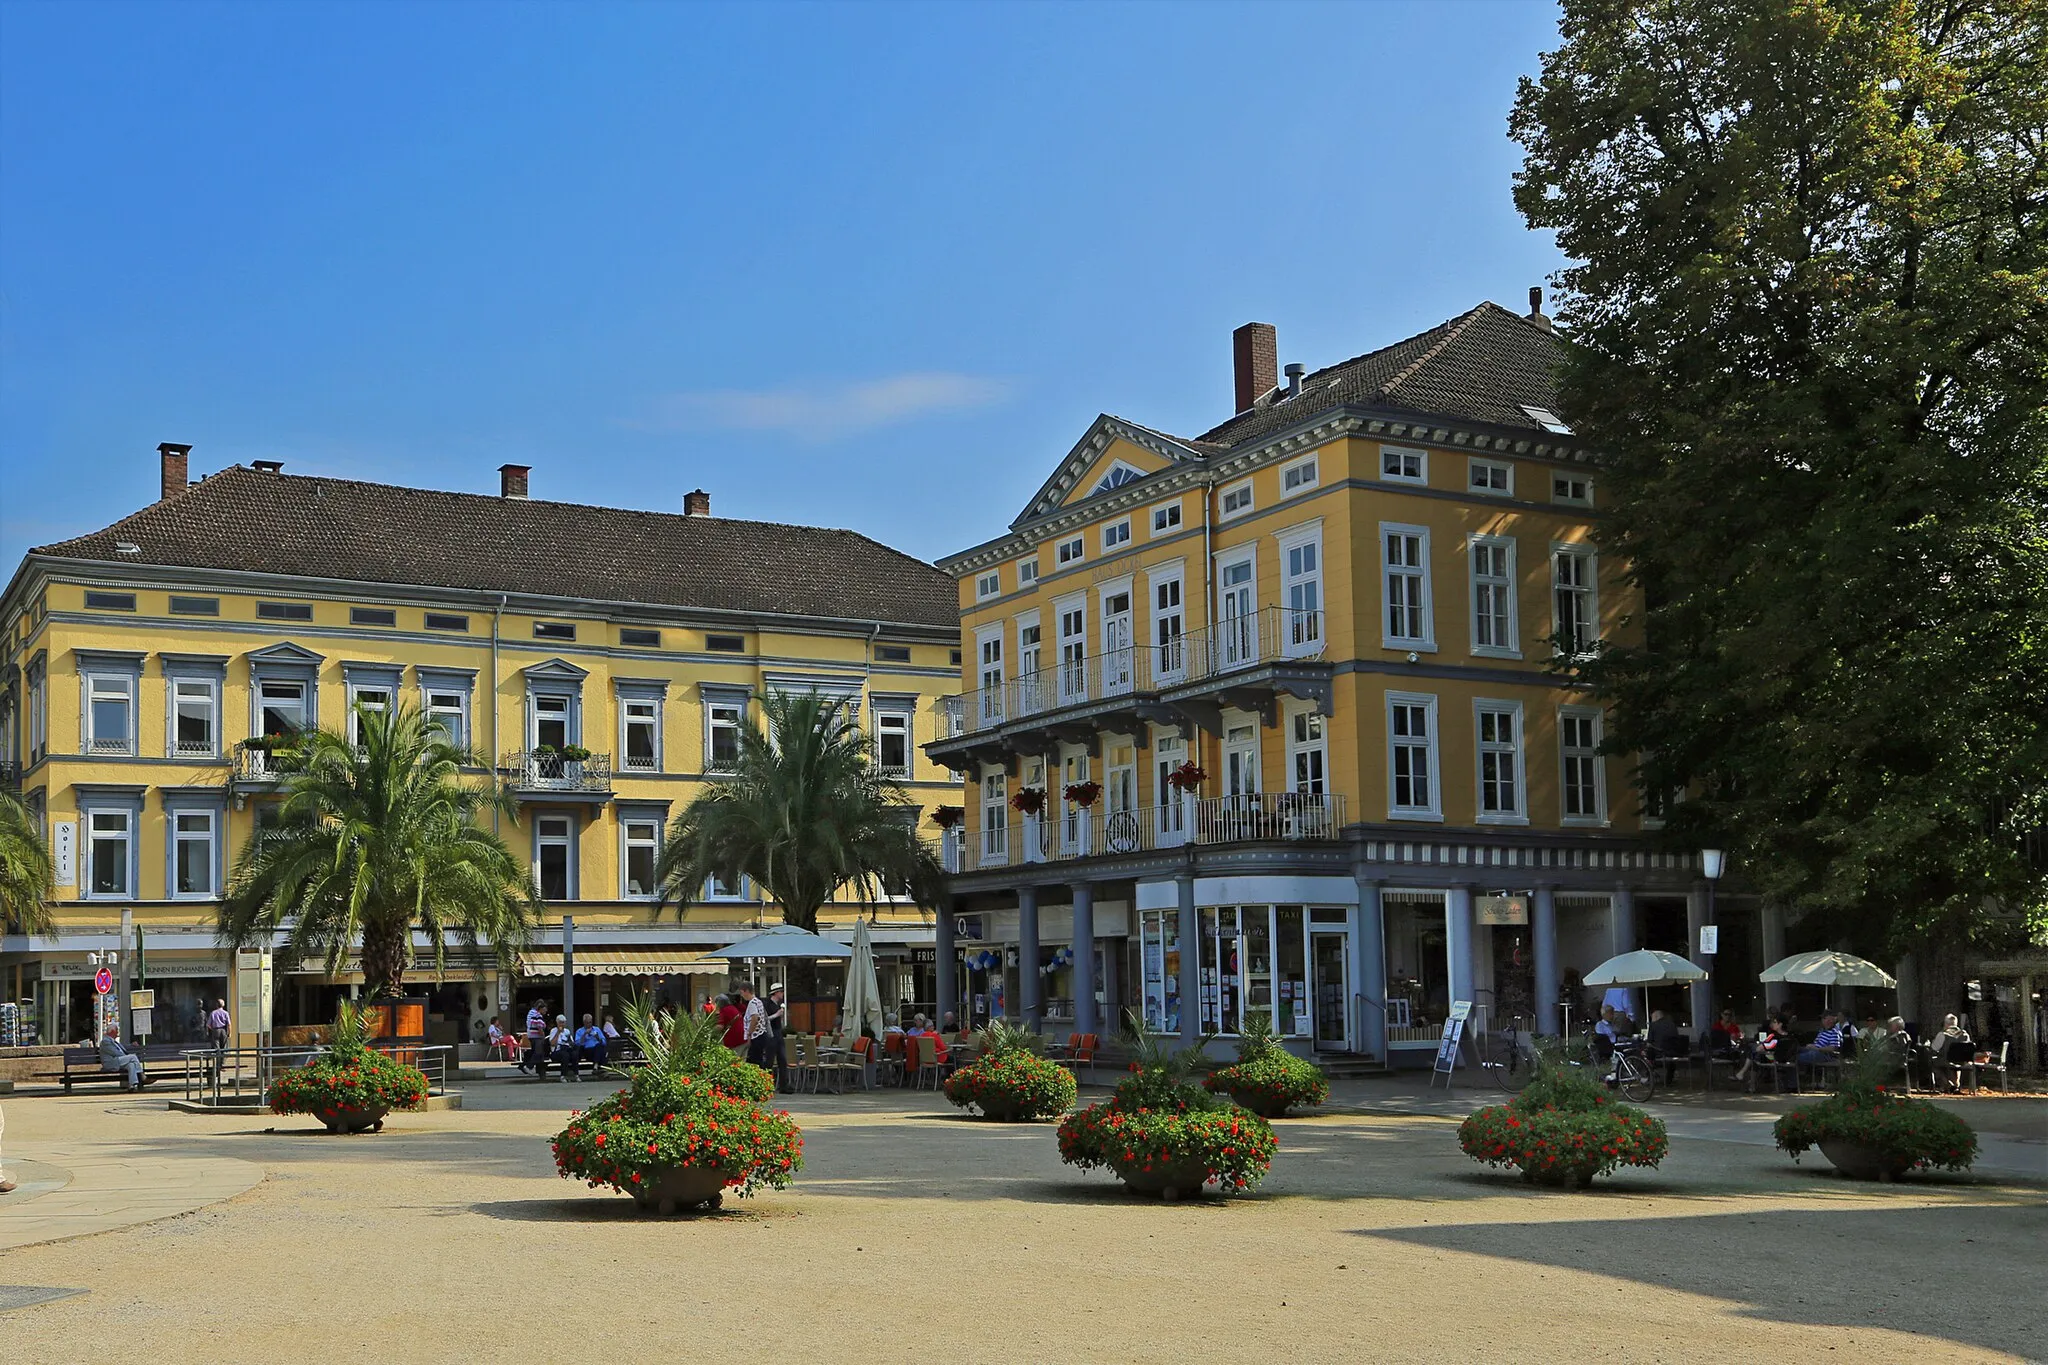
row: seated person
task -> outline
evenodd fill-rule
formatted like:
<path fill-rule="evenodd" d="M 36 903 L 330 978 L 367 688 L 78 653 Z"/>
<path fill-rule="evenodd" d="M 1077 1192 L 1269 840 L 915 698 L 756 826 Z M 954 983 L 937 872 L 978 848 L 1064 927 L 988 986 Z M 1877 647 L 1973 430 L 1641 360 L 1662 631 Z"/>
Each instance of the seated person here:
<path fill-rule="evenodd" d="M 1823 1014 L 1820 1029 L 1812 1043 L 1800 1048 L 1796 1057 L 1801 1064 L 1818 1065 L 1841 1060 L 1844 1043 L 1844 1034 L 1840 1026 L 1839 1016 L 1832 1012 Z"/>
<path fill-rule="evenodd" d="M 582 1017 L 582 1024 L 573 1036 L 581 1061 L 591 1066 L 593 1071 L 605 1065 L 609 1040 L 601 1029 L 597 1027 L 591 1014 L 585 1013 Z"/>
<path fill-rule="evenodd" d="M 1932 1079 L 1937 1085 L 1945 1079 L 1954 1087 L 1960 1088 L 1960 1062 L 1972 1055 L 1973 1044 L 1968 1030 L 1961 1024 L 1957 1015 L 1951 1013 L 1944 1016 L 1943 1028 L 1928 1041 L 1926 1050 Z"/>
<path fill-rule="evenodd" d="M 1659 1008 L 1651 1011 L 1647 1040 L 1653 1055 L 1664 1063 L 1665 1084 L 1671 1084 L 1675 1076 L 1675 1059 L 1686 1057 L 1690 1052 L 1690 1040 L 1676 1022 Z"/>
<path fill-rule="evenodd" d="M 1734 1010 L 1724 1009 L 1717 1020 L 1710 1026 L 1709 1039 L 1715 1057 L 1746 1059 L 1748 1054 L 1741 1025 L 1736 1020 Z"/>
<path fill-rule="evenodd" d="M 1736 1079 L 1747 1079 L 1752 1066 L 1773 1066 L 1789 1062 L 1795 1050 L 1784 1019 L 1773 1015 L 1765 1028 L 1760 1030 L 1745 1062 L 1736 1074 Z"/>
<path fill-rule="evenodd" d="M 1593 1029 L 1590 1044 L 1592 1058 L 1596 1062 L 1604 1064 L 1611 1061 L 1619 1033 L 1615 1023 L 1616 1011 L 1610 1006 L 1602 1005 L 1600 1016 Z"/>
<path fill-rule="evenodd" d="M 914 1014 L 911 1027 L 906 1031 L 908 1036 L 915 1037 L 924 1035 L 930 1031 L 928 1018 L 923 1013 L 919 1012 Z"/>
<path fill-rule="evenodd" d="M 143 1064 L 140 1056 L 122 1046 L 118 1024 L 109 1022 L 98 1044 L 101 1072 L 122 1072 L 122 1090 L 127 1091 L 139 1090 L 147 1084 L 142 1073 Z"/>

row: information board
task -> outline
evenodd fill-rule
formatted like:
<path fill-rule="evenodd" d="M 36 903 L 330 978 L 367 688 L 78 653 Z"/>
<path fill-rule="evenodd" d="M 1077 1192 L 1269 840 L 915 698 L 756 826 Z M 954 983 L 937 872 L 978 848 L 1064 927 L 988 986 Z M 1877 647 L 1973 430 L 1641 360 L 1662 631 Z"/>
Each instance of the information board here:
<path fill-rule="evenodd" d="M 1434 1065 L 1430 1083 L 1433 1087 L 1435 1075 L 1444 1075 L 1448 1088 L 1451 1074 L 1457 1065 L 1463 1032 L 1472 1008 L 1471 1001 L 1455 1001 L 1445 1022 L 1439 1048 Z"/>

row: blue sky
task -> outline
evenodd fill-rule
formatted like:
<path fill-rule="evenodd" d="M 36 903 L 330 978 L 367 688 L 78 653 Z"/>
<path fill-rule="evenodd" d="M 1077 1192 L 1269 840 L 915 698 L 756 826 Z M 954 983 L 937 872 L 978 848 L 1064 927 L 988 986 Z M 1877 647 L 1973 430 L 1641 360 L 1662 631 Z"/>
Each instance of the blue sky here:
<path fill-rule="evenodd" d="M 1259 5 L 41 4 L 12 0 L 0 20 L 0 577 L 29 546 L 102 526 L 155 497 L 158 441 L 192 443 L 194 473 L 271 457 L 290 470 L 495 493 L 499 463 L 533 464 L 534 496 L 672 510 L 699 485 L 721 515 L 850 526 L 929 559 L 998 533 L 1100 410 L 1190 435 L 1230 413 L 1230 329 L 1249 319 L 1277 324 L 1282 360 L 1322 365 L 1422 329 L 1487 297 L 1514 307 L 1561 262 L 1547 236 L 1524 229 L 1508 197 L 1518 153 L 1504 131 L 1515 82 L 1556 41 L 1554 9 L 1542 3 Z"/>

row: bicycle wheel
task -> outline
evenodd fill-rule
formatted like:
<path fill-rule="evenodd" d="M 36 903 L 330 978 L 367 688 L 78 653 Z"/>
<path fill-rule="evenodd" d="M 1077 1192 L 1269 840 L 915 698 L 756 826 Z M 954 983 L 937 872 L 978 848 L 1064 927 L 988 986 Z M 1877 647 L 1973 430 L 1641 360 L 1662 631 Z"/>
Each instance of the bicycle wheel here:
<path fill-rule="evenodd" d="M 1617 1059 L 1616 1077 L 1619 1090 L 1624 1097 L 1632 1102 L 1641 1103 L 1650 1099 L 1654 1086 L 1654 1078 L 1648 1062 L 1640 1056 L 1630 1052 Z"/>
<path fill-rule="evenodd" d="M 1535 1057 L 1526 1035 L 1512 1032 L 1505 1037 L 1507 1055 L 1498 1079 L 1503 1089 L 1510 1093 L 1519 1093 L 1527 1086 L 1535 1071 Z"/>

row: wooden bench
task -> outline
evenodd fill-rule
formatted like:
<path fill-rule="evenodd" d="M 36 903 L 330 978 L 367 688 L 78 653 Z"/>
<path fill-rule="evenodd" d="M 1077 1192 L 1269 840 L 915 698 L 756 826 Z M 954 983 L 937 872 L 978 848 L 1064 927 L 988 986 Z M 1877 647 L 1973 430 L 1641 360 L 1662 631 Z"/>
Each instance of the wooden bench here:
<path fill-rule="evenodd" d="M 124 1072 L 120 1070 L 102 1070 L 99 1049 L 95 1046 L 70 1047 L 64 1051 L 61 1084 L 65 1093 L 69 1095 L 74 1085 L 108 1083 L 118 1086 L 124 1082 Z M 182 1069 L 182 1047 L 174 1044 L 151 1044 L 132 1051 L 143 1061 L 142 1080 L 146 1085 L 155 1074 L 159 1075 Z"/>

